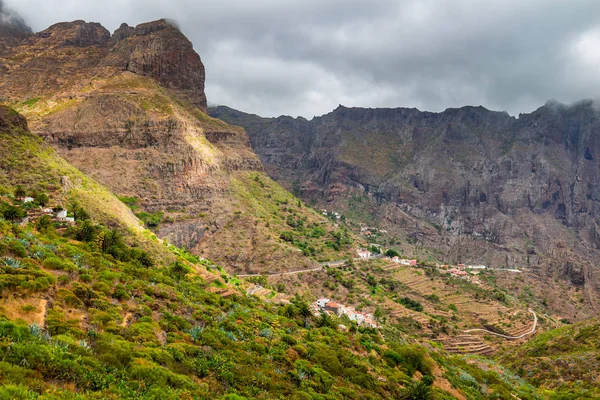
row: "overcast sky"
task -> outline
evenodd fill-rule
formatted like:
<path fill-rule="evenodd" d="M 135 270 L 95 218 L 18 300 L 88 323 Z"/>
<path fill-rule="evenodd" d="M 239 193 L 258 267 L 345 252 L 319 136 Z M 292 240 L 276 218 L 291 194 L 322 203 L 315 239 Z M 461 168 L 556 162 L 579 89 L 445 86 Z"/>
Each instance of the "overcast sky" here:
<path fill-rule="evenodd" d="M 464 105 L 478 105 L 515 114 L 532 111 L 552 98 L 567 103 L 586 98 L 600 99 L 600 0 L 225 0 L 215 1 L 193 0 L 5 0 L 7 6 L 21 14 L 34 31 L 39 31 L 56 22 L 82 19 L 101 23 L 113 32 L 123 21 L 132 25 L 165 17 L 175 19 L 195 46 L 207 69 L 206 87 L 209 103 L 222 104 L 264 116 L 301 115 L 309 118 L 329 112 L 339 105 L 371 107 L 416 107 L 422 110 L 437 111 Z"/>

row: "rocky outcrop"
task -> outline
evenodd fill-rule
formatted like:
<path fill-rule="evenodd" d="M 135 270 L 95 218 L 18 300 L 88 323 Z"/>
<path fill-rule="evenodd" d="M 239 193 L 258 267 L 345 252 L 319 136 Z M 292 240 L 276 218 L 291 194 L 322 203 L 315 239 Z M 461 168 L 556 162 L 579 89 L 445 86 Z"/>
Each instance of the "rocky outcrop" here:
<path fill-rule="evenodd" d="M 15 111 L 8 107 L 0 105 L 0 130 L 5 131 L 16 128 L 26 131 L 28 130 L 27 120 L 21 115 Z"/>
<path fill-rule="evenodd" d="M 94 84 L 86 81 L 87 87 L 73 87 L 82 84 L 82 80 L 112 75 L 126 71 L 155 80 L 174 95 L 205 112 L 207 102 L 204 90 L 205 69 L 198 54 L 194 51 L 192 43 L 170 22 L 161 20 L 139 25 L 134 28 L 124 24 L 112 35 L 101 24 L 79 21 L 58 23 L 30 37 L 24 33 L 19 41 L 11 40 L 11 47 L 6 49 L 4 57 L 0 62 L 6 72 L 0 78 L 0 92 L 9 99 L 19 98 L 28 92 L 30 97 L 63 93 L 79 92 Z M 0 24 L 0 38 L 13 36 L 4 35 Z"/>
<path fill-rule="evenodd" d="M 205 112 L 207 106 L 206 97 L 204 93 L 205 69 L 198 54 L 193 50 L 193 45 L 179 30 L 174 24 L 164 20 L 142 24 L 132 28 L 123 23 L 113 36 L 112 46 L 107 58 L 103 61 L 103 65 L 111 65 L 143 76 L 147 76 L 156 80 L 165 87 L 176 90 L 181 95 Z"/>
<path fill-rule="evenodd" d="M 414 109 L 369 109 L 340 107 L 331 113 L 311 120 L 288 118 L 262 118 L 222 107 L 209 110 L 211 115 L 245 128 L 268 173 L 288 189 L 294 189 L 305 200 L 324 208 L 360 214 L 366 210 L 379 226 L 396 233 L 405 241 L 433 249 L 441 261 L 482 263 L 495 266 L 524 267 L 541 276 L 561 277 L 575 285 L 590 287 L 586 301 L 594 305 L 595 288 L 600 282 L 598 239 L 600 215 L 600 113 L 594 102 L 586 101 L 570 106 L 550 102 L 532 113 L 514 118 L 505 113 L 489 111 L 482 107 L 465 107 L 437 113 L 424 112 Z"/>
<path fill-rule="evenodd" d="M 60 23 L 53 25 L 44 31 L 37 34 L 33 41 L 47 48 L 64 47 L 104 47 L 108 45 L 111 35 L 108 30 L 98 23 L 88 23 L 82 20 L 76 20 L 78 21 Z"/>

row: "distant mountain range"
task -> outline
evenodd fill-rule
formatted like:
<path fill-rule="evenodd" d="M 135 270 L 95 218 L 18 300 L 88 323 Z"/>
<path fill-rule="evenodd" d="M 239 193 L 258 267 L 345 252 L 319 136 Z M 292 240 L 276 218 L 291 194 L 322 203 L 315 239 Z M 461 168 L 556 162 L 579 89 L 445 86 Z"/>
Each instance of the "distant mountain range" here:
<path fill-rule="evenodd" d="M 309 203 L 345 214 L 353 219 L 394 233 L 400 240 L 399 251 L 407 244 L 435 251 L 430 256 L 443 262 L 481 263 L 497 267 L 522 268 L 533 272 L 538 280 L 539 298 L 549 293 L 547 302 L 579 318 L 597 313 L 600 278 L 600 174 L 600 113 L 593 101 L 584 101 L 570 106 L 551 101 L 531 114 L 522 114 L 517 118 L 480 107 L 465 107 L 434 113 L 405 108 L 389 109 L 372 109 L 340 107 L 326 115 L 309 120 L 289 117 L 263 118 L 224 107 L 210 108 L 209 115 L 245 129 L 268 174 L 274 179 Z M 565 302 L 573 286 L 581 290 L 585 300 L 583 310 L 579 301 Z"/>

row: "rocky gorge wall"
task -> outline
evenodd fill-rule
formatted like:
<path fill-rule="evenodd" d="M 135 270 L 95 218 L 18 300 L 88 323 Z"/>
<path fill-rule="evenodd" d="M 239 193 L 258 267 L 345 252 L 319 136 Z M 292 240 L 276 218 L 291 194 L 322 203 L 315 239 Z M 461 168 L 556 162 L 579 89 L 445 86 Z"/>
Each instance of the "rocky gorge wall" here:
<path fill-rule="evenodd" d="M 558 281 L 582 288 L 589 309 L 595 309 L 600 279 L 598 242 L 600 146 L 600 113 L 593 102 L 585 101 L 571 106 L 550 102 L 530 114 L 521 114 L 518 118 L 479 107 L 465 107 L 437 113 L 424 112 L 414 109 L 368 109 L 340 107 L 331 113 L 311 120 L 287 117 L 261 118 L 224 107 L 210 109 L 210 115 L 245 128 L 268 173 L 283 185 L 319 207 L 339 211 L 396 233 L 405 241 L 434 250 L 436 259 L 447 262 L 481 263 L 496 267 L 522 268 L 532 272 L 538 281 Z"/>

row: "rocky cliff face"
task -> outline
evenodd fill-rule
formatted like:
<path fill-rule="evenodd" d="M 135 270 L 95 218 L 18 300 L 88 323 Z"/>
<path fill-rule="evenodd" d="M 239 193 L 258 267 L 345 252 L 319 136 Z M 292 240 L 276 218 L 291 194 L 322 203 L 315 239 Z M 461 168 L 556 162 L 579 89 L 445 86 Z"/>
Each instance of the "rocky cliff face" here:
<path fill-rule="evenodd" d="M 589 310 L 595 310 L 600 275 L 599 228 L 600 111 L 591 101 L 569 106 L 550 102 L 534 112 L 514 118 L 505 113 L 493 112 L 480 107 L 466 107 L 438 113 L 421 112 L 415 109 L 365 109 L 340 107 L 331 113 L 310 121 L 285 117 L 265 119 L 222 107 L 211 110 L 211 115 L 246 128 L 255 151 L 260 155 L 266 170 L 273 178 L 305 199 L 325 208 L 339 211 L 397 233 L 403 242 L 434 249 L 439 261 L 475 263 L 528 269 L 536 281 L 550 282 L 556 280 L 580 287 Z M 567 313 L 585 315 L 572 307 Z"/>
<path fill-rule="evenodd" d="M 193 49 L 192 43 L 173 25 L 165 20 L 143 24 L 133 28 L 124 23 L 113 35 L 112 46 L 108 56 L 104 61 L 104 65 L 112 65 L 142 76 L 147 76 L 156 80 L 163 86 L 170 89 L 174 89 L 187 100 L 205 112 L 207 105 L 204 90 L 205 70 L 199 56 Z"/>
<path fill-rule="evenodd" d="M 7 71 L 6 80 L 0 88 L 1 92 L 17 98 L 27 94 L 41 96 L 59 92 L 80 91 L 87 88 L 79 86 L 84 81 L 93 77 L 92 73 L 102 76 L 110 76 L 126 71 L 155 80 L 173 95 L 197 107 L 202 111 L 206 112 L 206 97 L 204 91 L 205 69 L 198 54 L 194 51 L 191 42 L 173 25 L 164 19 L 131 27 L 124 24 L 112 34 L 98 23 L 87 23 L 83 20 L 56 24 L 32 37 L 26 36 L 17 41 L 11 41 L 10 50 L 2 60 Z M 41 82 L 37 79 L 41 74 L 45 79 Z M 57 63 L 64 68 L 56 68 Z"/>

